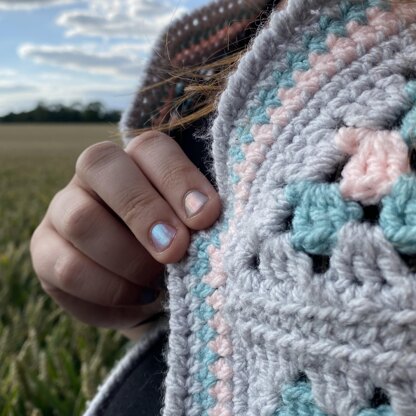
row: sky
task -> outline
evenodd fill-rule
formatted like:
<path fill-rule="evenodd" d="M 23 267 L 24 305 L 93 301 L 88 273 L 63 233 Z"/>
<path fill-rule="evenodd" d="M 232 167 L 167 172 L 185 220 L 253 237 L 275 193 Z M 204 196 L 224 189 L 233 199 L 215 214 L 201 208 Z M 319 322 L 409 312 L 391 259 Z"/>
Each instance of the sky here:
<path fill-rule="evenodd" d="M 0 0 L 0 116 L 12 111 L 19 112 L 33 108 L 38 102 L 70 104 L 76 102 L 87 103 L 93 101 L 101 101 L 110 109 L 124 109 L 132 99 L 158 34 L 172 20 L 208 2 L 208 0 Z"/>

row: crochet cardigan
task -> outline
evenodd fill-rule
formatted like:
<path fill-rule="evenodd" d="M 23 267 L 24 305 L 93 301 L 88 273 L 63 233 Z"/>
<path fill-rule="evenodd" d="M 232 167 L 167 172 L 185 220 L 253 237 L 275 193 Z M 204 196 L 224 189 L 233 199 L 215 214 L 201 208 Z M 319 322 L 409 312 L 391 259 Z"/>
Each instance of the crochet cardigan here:
<path fill-rule="evenodd" d="M 230 78 L 218 104 L 217 114 L 211 130 L 215 177 L 224 208 L 222 216 L 212 228 L 194 234 L 185 260 L 168 266 L 169 318 L 168 372 L 166 377 L 163 415 L 254 416 L 416 416 L 416 177 L 415 170 L 416 106 L 416 7 L 382 0 L 290 0 L 285 10 L 273 12 L 267 24 L 262 28 Z M 122 121 L 123 130 L 145 124 L 139 113 L 148 101 L 140 93 Z M 153 333 L 133 353 L 145 347 Z"/>

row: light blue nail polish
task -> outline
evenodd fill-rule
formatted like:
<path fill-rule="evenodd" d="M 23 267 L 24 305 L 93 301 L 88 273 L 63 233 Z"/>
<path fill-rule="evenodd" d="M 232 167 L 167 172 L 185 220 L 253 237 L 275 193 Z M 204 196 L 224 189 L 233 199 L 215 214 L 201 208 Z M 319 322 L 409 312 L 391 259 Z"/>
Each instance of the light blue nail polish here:
<path fill-rule="evenodd" d="M 169 225 L 161 223 L 157 223 L 159 224 L 154 225 L 151 231 L 151 236 L 153 244 L 158 252 L 162 252 L 168 248 L 172 242 L 176 234 L 176 229 Z"/>

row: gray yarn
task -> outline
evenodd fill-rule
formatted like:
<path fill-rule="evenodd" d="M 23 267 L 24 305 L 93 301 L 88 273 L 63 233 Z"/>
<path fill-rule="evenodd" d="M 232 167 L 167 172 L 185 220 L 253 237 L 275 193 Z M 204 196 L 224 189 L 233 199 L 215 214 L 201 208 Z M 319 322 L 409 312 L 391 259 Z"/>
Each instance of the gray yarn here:
<path fill-rule="evenodd" d="M 281 386 L 288 380 L 295 380 L 300 372 L 305 372 L 312 384 L 317 405 L 331 415 L 354 415 L 369 402 L 376 386 L 384 386 L 387 391 L 397 391 L 397 385 L 410 378 L 413 382 L 407 393 L 399 389 L 396 397 L 391 396 L 391 404 L 397 415 L 416 415 L 416 346 L 414 325 L 416 321 L 416 286 L 394 249 L 385 240 L 379 229 L 362 224 L 351 224 L 344 228 L 331 258 L 331 268 L 323 280 L 312 280 L 310 258 L 291 249 L 288 232 L 278 235 L 290 212 L 282 192 L 284 185 L 303 178 L 323 181 L 342 160 L 343 156 L 330 142 L 340 118 L 347 125 L 365 124 L 382 130 L 391 123 L 387 112 L 409 109 L 410 103 L 402 92 L 406 79 L 398 74 L 408 68 L 409 57 L 416 60 L 414 31 L 399 37 L 394 37 L 340 73 L 316 95 L 282 132 L 276 130 L 276 141 L 258 172 L 243 216 L 236 227 L 245 231 L 235 235 L 227 250 L 229 254 L 225 262 L 228 278 L 225 294 L 227 320 L 234 323 L 233 345 L 243 345 L 241 358 L 235 350 L 232 360 L 245 362 L 248 373 L 258 375 L 248 383 L 248 394 L 242 394 L 247 387 L 246 374 L 235 372 L 234 386 L 240 385 L 241 403 L 233 409 L 235 414 L 271 415 L 276 408 Z M 256 273 L 249 269 L 248 261 L 256 248 L 260 258 L 260 270 Z M 362 256 L 362 262 L 351 269 L 352 251 Z M 248 351 L 256 351 L 256 361 L 251 364 L 243 360 Z M 408 305 L 397 305 L 399 312 L 391 308 L 396 299 L 410 300 Z M 396 281 L 391 291 L 387 293 L 384 279 Z M 368 110 L 357 109 L 354 104 L 366 101 Z M 414 322 L 407 331 L 400 324 L 401 318 L 405 322 Z M 370 302 L 380 290 L 379 305 Z M 310 329 L 309 315 L 318 323 Z M 361 286 L 353 284 L 358 279 L 368 284 Z M 388 258 L 382 269 L 379 258 Z M 372 263 L 365 257 L 374 251 Z M 264 365 L 270 373 L 258 373 Z M 369 91 L 369 78 L 376 82 Z M 347 95 L 352 104 L 343 105 Z M 295 316 L 290 321 L 285 309 Z M 388 93 L 382 88 L 384 83 L 390 87 Z M 377 108 L 378 101 L 384 102 L 386 106 Z M 344 315 L 348 321 L 340 327 Z M 270 357 L 274 353 L 278 358 L 275 362 Z M 287 357 L 282 355 L 284 351 L 291 351 Z M 346 344 L 357 342 L 353 348 Z M 251 247 L 251 253 L 247 255 L 247 247 Z M 312 332 L 320 335 L 315 340 Z M 354 307 L 359 309 L 354 316 Z"/>
<path fill-rule="evenodd" d="M 221 357 L 232 368 L 231 397 L 224 405 L 222 415 L 279 416 L 285 386 L 295 384 L 301 374 L 305 375 L 312 389 L 313 404 L 327 415 L 356 416 L 361 410 L 370 408 L 375 389 L 382 389 L 388 396 L 392 414 L 399 416 L 416 416 L 416 277 L 376 223 L 349 221 L 339 231 L 336 244 L 331 253 L 328 270 L 316 272 L 311 254 L 295 250 L 291 240 L 293 232 L 290 221 L 293 209 L 286 199 L 286 185 L 302 181 L 328 183 L 338 169 L 349 159 L 334 143 L 335 134 L 342 126 L 380 130 L 392 130 L 400 117 L 415 104 L 405 91 L 410 69 L 416 67 L 416 24 L 402 26 L 399 34 L 387 37 L 379 32 L 376 45 L 367 50 L 362 45 L 358 49 L 358 58 L 348 65 L 339 58 L 335 76 L 321 74 L 318 92 L 301 91 L 302 109 L 288 112 L 288 122 L 283 126 L 273 125 L 271 145 L 262 148 L 265 158 L 255 169 L 255 179 L 245 184 L 249 190 L 248 199 L 242 202 L 242 215 L 235 217 L 236 194 L 231 175 L 236 164 L 230 152 L 241 140 L 240 126 L 256 124 L 250 120 L 250 108 L 260 106 L 260 92 L 269 91 L 277 85 L 273 74 L 288 71 L 287 52 L 302 49 L 305 33 L 318 34 L 321 29 L 320 16 L 325 14 L 335 20 L 340 18 L 339 0 L 290 0 L 286 10 L 272 15 L 268 25 L 262 29 L 230 78 L 218 104 L 218 113 L 212 128 L 214 169 L 220 195 L 224 203 L 224 212 L 213 228 L 193 235 L 187 258 L 179 264 L 169 266 L 169 329 L 168 372 L 165 382 L 164 416 L 189 415 L 209 415 L 214 405 L 205 398 L 210 391 L 204 384 L 210 373 L 200 376 L 206 365 L 201 351 L 211 344 L 202 335 L 210 326 L 200 316 L 207 297 L 204 293 L 207 273 L 203 273 L 204 244 L 215 247 L 213 233 L 221 233 L 225 225 L 233 221 L 234 231 L 222 244 L 221 270 L 228 280 L 214 289 L 226 301 L 218 313 L 228 323 L 232 354 Z M 252 267 L 255 256 L 259 259 L 259 267 Z M 363 5 L 363 0 L 352 0 L 355 5 Z"/>
<path fill-rule="evenodd" d="M 324 6 L 328 2 L 324 0 L 319 1 L 313 0 L 299 0 L 297 1 L 289 1 L 285 11 L 281 13 L 274 13 L 271 17 L 269 25 L 255 38 L 250 52 L 243 56 L 239 64 L 238 71 L 229 78 L 227 87 L 222 95 L 218 105 L 218 116 L 212 128 L 213 140 L 213 154 L 215 170 L 221 197 L 225 202 L 230 195 L 226 182 L 228 178 L 227 165 L 227 151 L 232 130 L 236 120 L 240 118 L 244 107 L 250 100 L 249 94 L 253 89 L 253 85 L 267 76 L 273 62 L 277 62 L 276 52 L 283 49 L 280 46 L 285 44 L 290 37 L 294 35 L 294 28 L 298 27 L 300 22 L 304 22 L 306 27 L 311 19 L 310 10 Z"/>

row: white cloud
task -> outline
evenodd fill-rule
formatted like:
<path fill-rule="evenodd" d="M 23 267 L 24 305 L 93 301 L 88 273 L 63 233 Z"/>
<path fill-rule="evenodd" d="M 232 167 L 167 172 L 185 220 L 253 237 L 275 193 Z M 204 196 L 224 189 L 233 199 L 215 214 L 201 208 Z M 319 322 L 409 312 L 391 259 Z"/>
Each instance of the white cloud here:
<path fill-rule="evenodd" d="M 191 0 L 29 0 L 0 0 L 0 10 L 23 9 L 73 3 L 73 7 L 60 12 L 56 22 L 63 27 L 67 36 L 94 37 L 102 38 L 107 41 L 90 43 L 82 42 L 59 45 L 36 44 L 32 42 L 20 45 L 18 52 L 20 57 L 39 64 L 43 72 L 29 71 L 19 73 L 9 68 L 0 67 L 0 115 L 12 111 L 21 111 L 30 109 L 38 102 L 70 104 L 75 101 L 86 102 L 100 100 L 109 108 L 125 109 L 132 100 L 156 36 L 167 25 L 186 10 L 183 6 Z"/>
<path fill-rule="evenodd" d="M 37 8 L 53 6 L 60 5 L 64 5 L 77 2 L 81 0 L 0 0 L 0 10 L 28 10 Z"/>
<path fill-rule="evenodd" d="M 10 93 L 15 94 L 25 93 L 32 92 L 30 93 L 37 91 L 36 87 L 32 85 L 11 84 L 0 84 L 0 94 L 6 94 Z"/>
<path fill-rule="evenodd" d="M 144 48 L 136 45 L 124 44 L 120 44 L 110 48 L 104 52 L 100 51 L 93 45 L 60 45 L 56 46 L 46 45 L 36 45 L 27 43 L 20 46 L 18 50 L 19 56 L 23 58 L 29 59 L 39 64 L 43 64 L 61 67 L 62 68 L 86 72 L 90 74 L 108 75 L 113 77 L 130 78 L 138 79 L 140 75 L 144 65 L 145 58 L 141 57 L 139 52 Z"/>
<path fill-rule="evenodd" d="M 70 104 L 74 102 L 79 102 L 86 103 L 97 100 L 101 101 L 109 108 L 122 109 L 126 108 L 134 93 L 134 86 L 131 81 L 121 80 L 111 83 L 100 81 L 92 81 L 90 77 L 80 75 L 76 78 L 68 74 L 57 72 L 51 72 L 30 76 L 18 73 L 19 85 L 13 80 L 7 81 L 3 80 L 0 84 L 0 116 L 8 113 L 12 111 L 18 112 L 32 109 L 40 100 L 48 104 L 55 103 Z"/>
<path fill-rule="evenodd" d="M 13 69 L 12 68 L 0 67 L 0 79 L 15 77 L 17 74 L 17 72 Z"/>
<path fill-rule="evenodd" d="M 80 35 L 87 36 L 110 37 L 144 38 L 150 41 L 173 19 L 184 13 L 186 9 L 175 5 L 179 1 L 153 0 L 90 0 L 87 7 L 83 9 L 72 10 L 63 12 L 58 18 L 57 23 L 66 28 L 66 35 L 71 36 Z"/>

